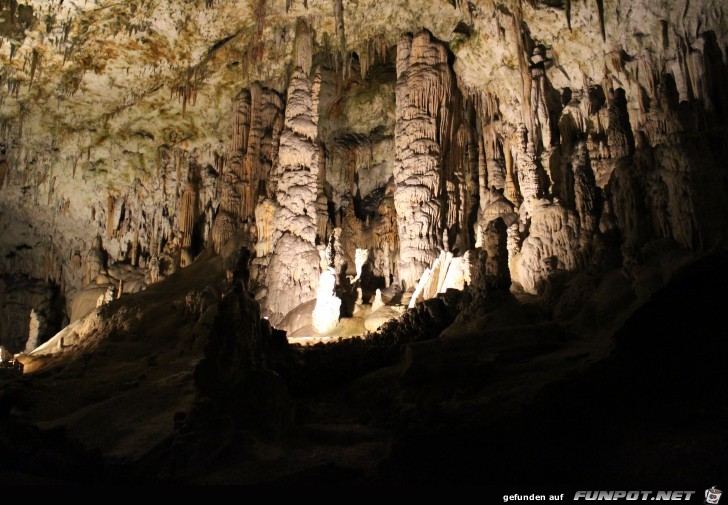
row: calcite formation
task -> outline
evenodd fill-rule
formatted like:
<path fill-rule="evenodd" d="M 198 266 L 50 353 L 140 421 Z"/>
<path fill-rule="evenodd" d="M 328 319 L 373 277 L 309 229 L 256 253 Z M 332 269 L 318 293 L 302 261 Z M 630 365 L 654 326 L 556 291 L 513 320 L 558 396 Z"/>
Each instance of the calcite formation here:
<path fill-rule="evenodd" d="M 296 68 L 290 82 L 286 106 L 285 125 L 280 141 L 278 160 L 272 176 L 276 181 L 276 200 L 278 204 L 273 220 L 272 256 L 268 270 L 267 284 L 269 294 L 266 308 L 276 319 L 283 316 L 299 304 L 314 298 L 318 282 L 317 219 L 316 201 L 320 151 L 317 141 L 318 109 L 318 98 L 320 86 L 320 74 L 310 79 L 300 66 Z"/>
<path fill-rule="evenodd" d="M 453 257 L 452 253 L 443 250 L 431 266 L 426 269 L 419 281 L 409 302 L 409 307 L 412 308 L 418 303 L 425 300 L 433 298 L 438 294 L 444 293 L 449 289 L 463 290 L 465 286 L 472 282 L 471 256 L 469 253 L 460 257 Z"/>
<path fill-rule="evenodd" d="M 415 285 L 427 266 L 437 255 L 437 249 L 441 244 L 444 217 L 442 193 L 445 185 L 443 161 L 452 126 L 452 115 L 455 109 L 451 101 L 456 86 L 448 62 L 448 53 L 444 44 L 433 40 L 428 32 L 420 32 L 414 37 L 406 36 L 397 43 L 397 120 L 395 128 L 395 162 L 394 173 L 395 183 L 394 200 L 397 211 L 400 247 L 399 270 L 400 279 L 409 287 Z"/>
<path fill-rule="evenodd" d="M 312 321 L 314 329 L 320 333 L 326 333 L 332 331 L 336 326 L 339 319 L 341 304 L 341 299 L 335 296 L 336 274 L 332 268 L 328 268 L 322 272 L 319 282 L 319 286 L 317 290 L 316 304 L 312 314 Z"/>
<path fill-rule="evenodd" d="M 44 318 L 41 316 L 33 309 L 30 314 L 29 331 L 29 335 L 26 343 L 24 352 L 29 353 L 33 351 L 38 345 L 39 341 L 39 337 L 41 330 L 41 325 L 45 323 Z"/>
<path fill-rule="evenodd" d="M 142 2 L 25 0 L 21 13 L 6 1 L 0 8 L 0 271 L 2 281 L 0 343 L 15 352 L 22 350 L 36 296 L 19 296 L 15 286 L 43 283 L 62 301 L 61 317 L 48 317 L 48 335 L 67 319 L 80 319 L 110 287 L 128 293 L 156 283 L 208 253 L 226 256 L 244 246 L 251 251 L 250 289 L 274 325 L 295 308 L 318 297 L 321 251 L 331 250 L 336 281 L 343 290 L 347 276 L 355 277 L 366 299 L 378 288 L 404 287 L 405 299 L 420 300 L 468 282 L 460 262 L 488 270 L 485 283 L 538 294 L 555 278 L 619 267 L 632 277 L 668 248 L 687 258 L 726 244 L 728 200 L 723 160 L 728 159 L 728 12 L 723 0 L 677 3 L 670 1 L 531 2 L 496 0 L 434 4 L 420 0 L 333 2 L 257 2 L 159 0 Z M 368 250 L 367 275 L 358 278 L 357 250 Z"/>

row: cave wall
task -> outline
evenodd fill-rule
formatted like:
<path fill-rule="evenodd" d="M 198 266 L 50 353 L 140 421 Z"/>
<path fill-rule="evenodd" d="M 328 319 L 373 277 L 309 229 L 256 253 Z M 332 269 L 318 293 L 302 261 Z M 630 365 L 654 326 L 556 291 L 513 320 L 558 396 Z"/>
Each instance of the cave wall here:
<path fill-rule="evenodd" d="M 4 18 L 0 33 L 0 272 L 51 281 L 69 301 L 94 298 L 110 284 L 127 293 L 154 282 L 151 264 L 166 276 L 187 265 L 206 247 L 224 254 L 228 242 L 255 250 L 253 285 L 266 313 L 275 319 L 315 296 L 321 259 L 329 245 L 339 274 L 353 273 L 356 249 L 369 249 L 371 273 L 387 286 L 393 281 L 411 288 L 444 248 L 459 254 L 481 245 L 489 223 L 501 217 L 507 228 L 509 265 L 514 286 L 536 293 L 556 274 L 617 265 L 633 272 L 663 248 L 693 253 L 722 246 L 726 231 L 726 115 L 728 111 L 728 19 L 723 1 L 665 2 L 606 0 L 602 3 L 493 1 L 415 2 L 237 1 L 181 2 L 174 0 L 124 3 L 96 0 L 85 6 L 29 0 Z"/>

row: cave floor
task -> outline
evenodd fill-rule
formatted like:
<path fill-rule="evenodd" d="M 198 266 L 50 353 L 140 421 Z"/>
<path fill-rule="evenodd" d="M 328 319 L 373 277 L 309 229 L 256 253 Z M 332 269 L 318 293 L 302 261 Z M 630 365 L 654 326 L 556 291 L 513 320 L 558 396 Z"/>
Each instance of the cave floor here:
<path fill-rule="evenodd" d="M 41 371 L 1 384 L 0 404 L 4 412 L 2 481 L 55 482 L 150 480 L 200 483 L 351 484 L 488 484 L 502 487 L 532 485 L 645 484 L 675 486 L 677 481 L 709 486 L 726 472 L 728 406 L 722 393 L 727 371 L 720 360 L 725 354 L 719 293 L 728 277 L 725 258 L 721 255 L 684 270 L 672 283 L 632 315 L 614 337 L 605 332 L 583 335 L 548 318 L 525 296 L 514 297 L 499 309 L 450 326 L 439 338 L 404 345 L 399 361 L 341 381 L 324 379 L 314 387 L 294 386 L 290 393 L 296 410 L 293 424 L 282 435 L 270 437 L 238 429 L 216 434 L 216 442 L 205 448 L 204 462 L 174 474 L 155 474 L 157 457 L 163 460 L 175 428 L 175 413 L 188 411 L 196 398 L 192 375 L 203 352 L 200 335 L 204 320 L 190 326 L 179 302 L 180 294 L 197 287 L 194 272 L 220 268 L 214 261 L 124 301 L 82 350 L 63 360 L 57 356 Z"/>

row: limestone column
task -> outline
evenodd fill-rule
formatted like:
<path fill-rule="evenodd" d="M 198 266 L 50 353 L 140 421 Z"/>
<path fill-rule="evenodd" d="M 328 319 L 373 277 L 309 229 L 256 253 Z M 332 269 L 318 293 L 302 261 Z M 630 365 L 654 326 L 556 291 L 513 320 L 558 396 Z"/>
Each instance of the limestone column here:
<path fill-rule="evenodd" d="M 442 196 L 445 184 L 442 162 L 444 153 L 443 145 L 452 133 L 450 98 L 455 86 L 449 66 L 446 46 L 432 39 L 428 32 L 421 32 L 414 37 L 406 36 L 399 41 L 397 51 L 396 115 L 395 132 L 394 201 L 397 214 L 400 243 L 399 276 L 408 289 L 414 288 L 423 272 L 437 257 L 443 229 L 443 211 Z"/>

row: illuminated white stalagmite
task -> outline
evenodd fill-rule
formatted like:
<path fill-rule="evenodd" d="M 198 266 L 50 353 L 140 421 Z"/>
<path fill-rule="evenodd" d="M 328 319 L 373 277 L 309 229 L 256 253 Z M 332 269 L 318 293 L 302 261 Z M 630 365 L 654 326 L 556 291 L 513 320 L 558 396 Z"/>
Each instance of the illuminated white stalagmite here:
<path fill-rule="evenodd" d="M 320 333 L 325 333 L 333 330 L 336 326 L 338 322 L 340 313 L 341 301 L 334 293 L 336 281 L 336 274 L 333 268 L 327 268 L 321 274 L 317 291 L 317 295 L 316 304 L 312 314 L 312 321 L 314 329 Z"/>
<path fill-rule="evenodd" d="M 375 296 L 374 300 L 373 300 L 371 308 L 371 312 L 374 312 L 385 305 L 382 298 L 382 294 L 380 289 L 376 289 Z"/>
<path fill-rule="evenodd" d="M 355 254 L 355 266 L 356 276 L 351 280 L 352 284 L 357 281 L 361 279 L 361 277 L 364 265 L 366 264 L 369 258 L 369 250 L 365 249 L 357 248 Z"/>
<path fill-rule="evenodd" d="M 34 308 L 30 314 L 29 331 L 29 335 L 26 344 L 24 352 L 29 353 L 33 351 L 38 345 L 38 343 L 41 326 L 43 322 L 42 318 Z"/>

